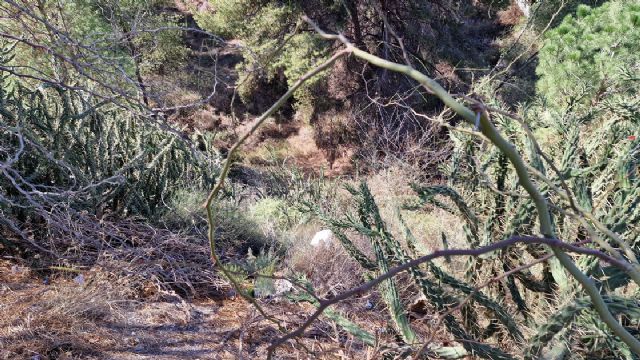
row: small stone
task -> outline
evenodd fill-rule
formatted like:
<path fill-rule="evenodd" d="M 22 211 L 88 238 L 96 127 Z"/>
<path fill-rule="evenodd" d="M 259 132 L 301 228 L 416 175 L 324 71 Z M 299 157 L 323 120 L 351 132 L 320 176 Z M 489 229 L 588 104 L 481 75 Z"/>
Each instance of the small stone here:
<path fill-rule="evenodd" d="M 84 277 L 81 273 L 80 275 L 76 276 L 73 280 L 79 285 L 83 285 L 85 281 Z"/>
<path fill-rule="evenodd" d="M 368 299 L 365 305 L 365 309 L 370 310 L 374 308 L 374 304 L 369 300 Z"/>
<path fill-rule="evenodd" d="M 289 280 L 283 279 L 276 279 L 274 283 L 275 287 L 275 295 L 281 295 L 283 294 L 291 291 L 293 287 L 293 285 Z"/>

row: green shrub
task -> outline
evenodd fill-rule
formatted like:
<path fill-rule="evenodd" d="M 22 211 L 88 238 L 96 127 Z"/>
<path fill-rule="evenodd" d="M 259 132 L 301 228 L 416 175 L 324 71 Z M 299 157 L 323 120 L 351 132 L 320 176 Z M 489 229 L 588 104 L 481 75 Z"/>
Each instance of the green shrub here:
<path fill-rule="evenodd" d="M 184 63 L 188 50 L 182 40 L 182 31 L 170 29 L 179 26 L 180 16 L 163 10 L 171 5 L 171 1 L 165 0 L 76 0 L 65 2 L 66 15 L 76 38 L 82 38 L 88 34 L 97 34 L 101 29 L 103 34 L 126 34 L 133 31 L 133 35 L 116 40 L 111 51 L 117 51 L 121 59 L 137 64 L 143 76 L 150 75 L 156 73 L 164 73 Z M 154 31 L 162 28 L 166 30 Z"/>
<path fill-rule="evenodd" d="M 284 201 L 274 198 L 264 198 L 253 205 L 248 209 L 231 199 L 222 201 L 216 205 L 215 209 L 217 229 L 215 233 L 217 242 L 221 248 L 243 256 L 246 252 L 261 253 L 267 249 L 273 247 L 275 239 L 269 236 L 265 230 L 265 226 L 276 226 L 278 230 L 284 229 L 290 224 L 285 212 L 286 208 Z M 167 227 L 175 229 L 192 230 L 203 233 L 207 226 L 205 209 L 203 203 L 207 196 L 207 192 L 197 188 L 184 188 L 175 192 L 168 201 L 167 208 L 160 219 Z"/>
<path fill-rule="evenodd" d="M 0 178 L 0 222 L 24 239 L 24 231 L 42 231 L 48 238 L 56 240 L 68 235 L 75 237 L 80 233 L 66 224 L 73 221 L 84 226 L 83 231 L 101 231 L 96 225 L 95 218 L 132 216 L 157 217 L 165 208 L 165 204 L 175 192 L 186 187 L 207 188 L 216 175 L 218 160 L 216 153 L 210 149 L 198 150 L 191 141 L 148 121 L 146 117 L 115 107 L 108 106 L 82 93 L 47 84 L 38 86 L 0 71 L 0 151 L 14 159 Z M 0 64 L 13 65 L 11 49 L 0 53 Z M 79 234 L 85 239 L 92 240 L 100 236 Z M 63 252 L 67 243 L 56 249 Z M 32 196 L 33 191 L 41 195 Z"/>
<path fill-rule="evenodd" d="M 303 74 L 310 70 L 316 62 L 328 55 L 325 44 L 313 34 L 306 32 L 293 32 L 302 12 L 300 6 L 294 2 L 244 0 L 240 1 L 214 0 L 209 2 L 213 11 L 199 12 L 195 17 L 198 24 L 202 28 L 229 38 L 242 39 L 244 62 L 239 66 L 245 73 L 238 82 L 240 84 L 239 93 L 245 103 L 252 102 L 263 76 L 269 82 L 281 75 L 285 77 L 290 86 Z M 309 101 L 310 94 L 309 89 L 322 77 L 316 77 L 304 85 L 295 96 L 297 100 Z M 328 5 L 331 9 L 337 5 Z"/>
<path fill-rule="evenodd" d="M 605 94 L 626 92 L 637 88 L 637 82 L 628 81 L 628 72 L 638 73 L 640 69 L 638 54 L 640 50 L 640 25 L 637 20 L 640 16 L 640 5 L 627 3 L 626 1 L 613 1 L 597 8 L 591 8 L 585 5 L 578 6 L 576 16 L 567 16 L 558 27 L 547 33 L 539 58 L 537 90 L 554 106 L 563 106 L 571 103 L 586 104 L 599 101 Z"/>
<path fill-rule="evenodd" d="M 161 216 L 161 220 L 170 227 L 184 228 L 192 226 L 202 226 L 206 225 L 206 213 L 205 209 L 202 205 L 208 194 L 204 190 L 195 188 L 184 188 L 176 191 L 167 202 L 167 208 Z"/>
<path fill-rule="evenodd" d="M 269 226 L 274 226 L 276 230 L 282 231 L 289 230 L 300 222 L 302 215 L 295 207 L 281 199 L 270 197 L 266 197 L 259 200 L 251 207 L 251 215 L 261 224 Z"/>
<path fill-rule="evenodd" d="M 163 208 L 165 199 L 171 198 L 173 192 L 188 186 L 205 187 L 214 178 L 217 165 L 217 156 L 212 152 L 195 150 L 192 143 L 146 122 L 144 118 L 116 109 L 96 109 L 78 93 L 68 92 L 58 88 L 32 89 L 15 82 L 11 92 L 0 91 L 3 115 L 0 119 L 0 127 L 3 131 L 0 141 L 0 147 L 11 149 L 18 145 L 18 135 L 24 136 L 28 141 L 24 152 L 12 166 L 15 171 L 41 187 L 53 186 L 75 192 L 74 196 L 68 196 L 65 202 L 77 210 L 97 212 L 101 209 L 116 215 L 135 215 L 154 216 Z M 30 200 L 18 192 L 8 191 L 1 199 L 20 204 Z M 1 179 L 2 190 L 19 188 Z M 10 82 L 10 78 L 0 79 L 3 84 Z M 19 206 L 13 209 L 20 212 Z"/>
<path fill-rule="evenodd" d="M 533 19 L 534 30 L 541 31 L 549 25 L 552 29 L 553 28 L 559 25 L 565 16 L 576 13 L 580 9 L 584 9 L 585 6 L 590 7 L 598 6 L 605 2 L 604 0 L 541 0 L 531 2 L 534 2 L 531 10 L 531 14 L 534 18 Z"/>
<path fill-rule="evenodd" d="M 219 247 L 240 254 L 246 254 L 250 249 L 256 253 L 272 246 L 274 241 L 261 230 L 259 225 L 251 217 L 247 216 L 247 211 L 230 202 L 223 202 L 215 206 L 215 210 L 217 227 L 215 234 L 217 242 Z"/>

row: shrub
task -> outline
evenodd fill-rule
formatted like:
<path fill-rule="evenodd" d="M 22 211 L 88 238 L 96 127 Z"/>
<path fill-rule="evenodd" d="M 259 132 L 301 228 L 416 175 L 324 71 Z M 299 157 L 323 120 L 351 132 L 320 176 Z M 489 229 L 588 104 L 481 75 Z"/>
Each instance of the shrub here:
<path fill-rule="evenodd" d="M 291 229 L 301 221 L 302 215 L 297 209 L 281 199 L 270 197 L 266 197 L 257 201 L 251 208 L 251 213 L 254 219 L 264 226 L 273 227 L 274 230 L 281 232 Z"/>
<path fill-rule="evenodd" d="M 533 23 L 535 30 L 540 31 L 549 25 L 553 28 L 559 25 L 565 16 L 575 13 L 577 9 L 585 6 L 598 6 L 604 3 L 606 0 L 545 0 L 543 1 L 529 1 L 534 3 L 531 10 L 531 14 L 533 17 Z M 557 13 L 557 14 L 554 19 L 553 16 Z"/>
<path fill-rule="evenodd" d="M 221 248 L 225 249 L 229 252 L 234 252 L 237 254 L 246 254 L 251 249 L 255 254 L 274 245 L 275 240 L 266 235 L 260 228 L 260 227 L 251 217 L 247 216 L 247 211 L 230 202 L 223 202 L 217 205 L 215 212 L 217 216 L 216 221 L 217 227 L 215 235 L 217 242 Z"/>
<path fill-rule="evenodd" d="M 167 201 L 167 207 L 162 215 L 160 219 L 164 223 L 170 228 L 188 228 L 192 226 L 203 227 L 206 223 L 206 213 L 202 204 L 207 195 L 205 191 L 195 188 L 186 188 L 177 190 Z"/>
<path fill-rule="evenodd" d="M 640 50 L 640 24 L 637 20 L 640 16 L 640 5 L 629 3 L 625 1 L 612 1 L 595 9 L 584 5 L 579 5 L 575 16 L 567 16 L 558 27 L 547 33 L 543 47 L 540 52 L 540 61 L 536 72 L 540 77 L 536 87 L 552 106 L 565 106 L 571 103 L 587 104 L 599 101 L 605 94 L 624 92 L 637 88 L 637 82 L 628 81 L 628 72 L 636 73 L 640 72 L 640 63 L 637 55 Z"/>
<path fill-rule="evenodd" d="M 85 94 L 50 85 L 35 86 L 0 71 L 0 153 L 13 159 L 0 179 L 0 224 L 32 248 L 36 248 L 25 233 L 34 229 L 46 233 L 46 238 L 56 240 L 69 236 L 81 238 L 92 244 L 103 237 L 95 220 L 108 216 L 145 216 L 151 218 L 161 214 L 165 204 L 174 192 L 187 186 L 204 188 L 216 176 L 217 156 L 211 149 L 197 150 L 189 138 L 185 139 L 133 112 L 107 106 L 96 99 L 86 98 Z M 13 55 L 9 51 L 0 55 L 0 64 L 9 64 Z M 56 251 L 64 252 L 67 246 L 74 251 L 80 249 L 69 243 L 58 247 Z M 69 228 L 68 223 L 75 223 L 74 227 Z"/>
<path fill-rule="evenodd" d="M 243 49 L 244 61 L 240 68 L 245 71 L 245 75 L 239 79 L 241 99 L 246 103 L 254 102 L 253 98 L 260 89 L 260 83 L 269 83 L 279 76 L 279 83 L 284 78 L 290 85 L 311 68 L 314 63 L 327 56 L 327 52 L 321 40 L 307 32 L 293 32 L 301 12 L 300 6 L 293 2 L 260 1 L 250 0 L 236 1 L 216 0 L 210 2 L 212 11 L 198 12 L 195 17 L 200 27 L 229 38 L 238 38 L 243 40 L 245 46 Z M 309 89 L 320 77 L 308 82 L 295 95 L 298 100 L 308 99 L 310 95 Z"/>

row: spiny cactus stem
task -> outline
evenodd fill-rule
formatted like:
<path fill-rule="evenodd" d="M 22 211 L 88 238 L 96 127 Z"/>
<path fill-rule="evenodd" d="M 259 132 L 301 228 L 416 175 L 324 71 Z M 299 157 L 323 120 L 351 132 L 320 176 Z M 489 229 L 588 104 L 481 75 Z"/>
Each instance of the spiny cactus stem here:
<path fill-rule="evenodd" d="M 534 244 L 544 244 L 556 248 L 563 248 L 575 252 L 599 257 L 601 259 L 616 265 L 619 263 L 617 260 L 595 249 L 584 248 L 580 246 L 563 242 L 557 239 L 517 236 L 473 249 L 461 249 L 437 250 L 432 253 L 406 262 L 400 265 L 394 267 L 385 273 L 363 284 L 330 298 L 320 301 L 320 305 L 316 311 L 297 329 L 276 340 L 269 348 L 272 349 L 291 339 L 301 335 L 329 306 L 336 304 L 353 296 L 366 293 L 374 287 L 404 271 L 437 258 L 448 256 L 478 256 L 511 246 L 517 243 Z"/>
<path fill-rule="evenodd" d="M 634 280 L 640 287 L 640 272 L 637 268 L 638 264 L 639 264 L 635 253 L 629 244 L 620 237 L 620 236 L 609 229 L 590 212 L 576 204 L 574 204 L 574 209 L 578 211 L 580 215 L 586 218 L 593 223 L 594 226 L 600 231 L 605 234 L 623 248 L 626 254 L 633 262 L 635 275 Z M 527 169 L 535 176 L 547 184 L 560 196 L 567 201 L 569 201 L 569 195 L 556 186 L 554 183 L 543 174 L 533 167 L 527 165 Z"/>
<path fill-rule="evenodd" d="M 570 217 L 578 221 L 584 228 L 589 234 L 591 240 L 595 242 L 600 246 L 609 252 L 617 259 L 625 265 L 624 269 L 627 274 L 633 279 L 636 284 L 640 285 L 640 273 L 636 264 L 631 263 L 627 262 L 625 258 L 614 248 L 607 242 L 602 239 L 592 228 L 588 222 L 584 219 L 570 212 L 565 211 L 562 209 L 557 209 L 560 211 Z"/>
<path fill-rule="evenodd" d="M 534 266 L 551 258 L 554 254 L 548 254 L 540 258 L 523 265 L 519 266 L 486 281 L 480 285 L 475 287 L 472 293 L 470 293 L 454 307 L 451 308 L 445 312 L 440 314 L 434 326 L 431 327 L 434 329 L 438 329 L 444 320 L 446 316 L 452 314 L 460 309 L 476 295 L 478 294 L 480 290 L 486 287 L 490 284 L 498 281 L 510 275 Z M 415 355 L 417 359 L 425 352 L 437 332 L 432 331 L 429 337 Z"/>
<path fill-rule="evenodd" d="M 515 169 L 521 184 L 535 203 L 538 213 L 541 234 L 546 237 L 556 239 L 551 218 L 551 214 L 545 198 L 532 181 L 527 170 L 527 166 L 513 145 L 504 138 L 490 120 L 487 111 L 482 111 L 480 121 L 480 130 L 496 147 L 505 154 Z M 344 36 L 327 34 L 305 16 L 306 21 L 324 38 L 330 40 L 340 40 L 345 46 L 347 51 L 359 58 L 382 68 L 407 75 L 417 81 L 470 124 L 475 125 L 475 112 L 457 101 L 440 85 L 434 80 L 408 65 L 403 65 L 389 61 L 359 49 L 349 42 Z M 590 297 L 597 312 L 601 318 L 615 334 L 619 336 L 636 354 L 640 355 L 640 341 L 631 335 L 613 316 L 609 310 L 593 280 L 580 271 L 571 258 L 558 247 L 552 246 L 552 251 L 560 263 L 581 285 Z"/>

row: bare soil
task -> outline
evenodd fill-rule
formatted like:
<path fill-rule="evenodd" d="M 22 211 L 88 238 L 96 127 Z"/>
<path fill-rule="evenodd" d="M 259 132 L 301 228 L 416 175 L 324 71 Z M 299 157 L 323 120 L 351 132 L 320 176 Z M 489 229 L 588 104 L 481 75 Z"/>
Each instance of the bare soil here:
<path fill-rule="evenodd" d="M 180 359 L 241 359 L 266 358 L 267 348 L 279 334 L 276 325 L 266 320 L 247 302 L 240 298 L 184 300 L 174 294 L 166 293 L 146 298 L 141 294 L 135 295 L 116 285 L 107 283 L 98 274 L 85 276 L 81 282 L 68 276 L 59 276 L 43 279 L 28 269 L 9 261 L 0 261 L 0 335 L 0 359 L 114 359 L 130 360 L 153 359 L 167 360 Z M 375 357 L 372 351 L 327 323 L 320 321 L 311 327 L 299 344 L 285 345 L 276 353 L 276 359 L 299 359 L 312 358 L 335 359 Z M 282 299 L 261 303 L 270 315 L 282 321 L 289 330 L 301 324 L 314 308 L 308 304 L 295 304 Z"/>

